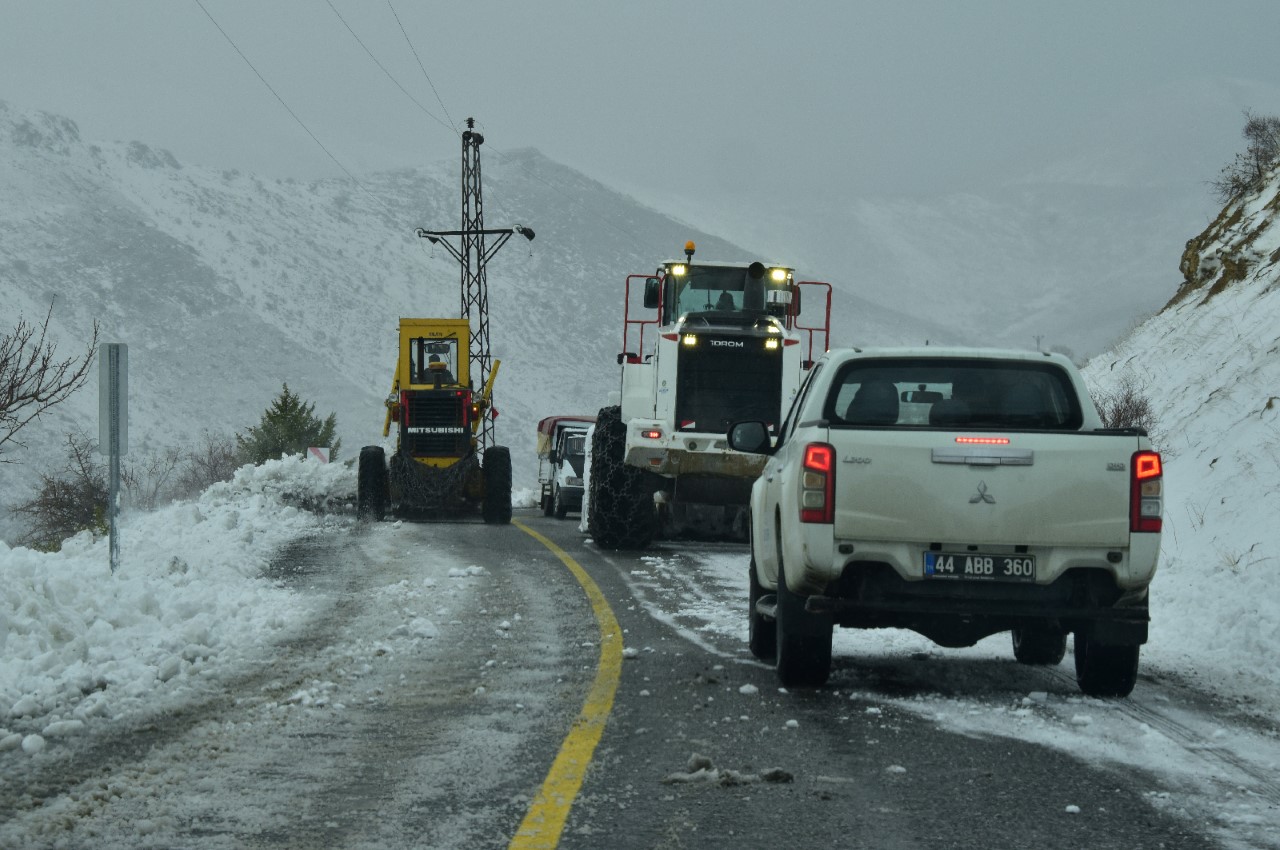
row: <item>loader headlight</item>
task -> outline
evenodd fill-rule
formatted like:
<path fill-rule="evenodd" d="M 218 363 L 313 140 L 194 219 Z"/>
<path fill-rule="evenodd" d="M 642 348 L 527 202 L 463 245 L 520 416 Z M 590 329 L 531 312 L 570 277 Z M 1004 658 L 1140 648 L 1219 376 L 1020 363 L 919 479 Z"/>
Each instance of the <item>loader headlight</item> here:
<path fill-rule="evenodd" d="M 671 266 L 671 274 L 678 277 L 683 276 L 687 273 L 687 266 L 684 264 L 675 264 Z"/>
<path fill-rule="evenodd" d="M 685 334 L 682 338 L 682 344 L 687 347 L 693 347 L 697 345 L 698 339 L 696 335 L 692 334 Z"/>
<path fill-rule="evenodd" d="M 771 270 L 770 275 L 772 280 L 776 282 L 781 282 L 786 280 L 788 276 L 786 269 L 776 268 Z"/>

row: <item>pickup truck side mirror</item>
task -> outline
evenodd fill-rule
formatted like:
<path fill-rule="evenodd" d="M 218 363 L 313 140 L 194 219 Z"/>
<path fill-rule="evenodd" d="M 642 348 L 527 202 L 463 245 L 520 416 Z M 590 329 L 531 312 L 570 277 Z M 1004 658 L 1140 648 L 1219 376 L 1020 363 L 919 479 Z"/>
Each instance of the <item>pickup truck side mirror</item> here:
<path fill-rule="evenodd" d="M 763 421 L 746 421 L 734 423 L 730 428 L 727 435 L 728 445 L 736 451 L 753 454 L 772 454 L 773 448 L 768 427 Z"/>

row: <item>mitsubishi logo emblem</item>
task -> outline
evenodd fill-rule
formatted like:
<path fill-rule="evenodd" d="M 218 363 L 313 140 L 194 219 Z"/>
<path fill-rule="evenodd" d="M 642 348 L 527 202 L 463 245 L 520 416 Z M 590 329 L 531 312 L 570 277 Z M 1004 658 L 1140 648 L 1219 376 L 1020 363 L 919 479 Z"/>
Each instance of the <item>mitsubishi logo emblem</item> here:
<path fill-rule="evenodd" d="M 971 504 L 982 502 L 988 504 L 996 504 L 995 498 L 987 492 L 987 486 L 985 481 L 980 481 L 978 485 L 976 494 L 970 497 L 969 502 Z"/>

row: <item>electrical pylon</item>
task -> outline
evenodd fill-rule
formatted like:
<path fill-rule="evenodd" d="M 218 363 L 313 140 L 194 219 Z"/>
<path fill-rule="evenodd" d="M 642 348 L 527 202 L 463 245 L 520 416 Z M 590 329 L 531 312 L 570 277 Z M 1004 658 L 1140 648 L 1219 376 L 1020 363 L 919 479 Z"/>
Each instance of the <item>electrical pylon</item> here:
<path fill-rule="evenodd" d="M 476 387 L 481 388 L 487 384 L 492 366 L 490 339 L 486 264 L 514 233 L 519 233 L 529 240 L 534 238 L 534 230 L 520 225 L 501 229 L 484 229 L 480 152 L 485 137 L 474 129 L 475 121 L 470 117 L 465 120 L 467 128 L 462 134 L 462 212 L 461 229 L 456 231 L 430 231 L 420 228 L 416 231 L 418 236 L 445 247 L 461 264 L 461 317 L 471 321 L 471 337 L 468 355 L 471 375 Z M 493 444 L 493 416 L 485 415 L 478 436 L 481 451 Z M 496 237 L 491 244 L 486 245 L 486 237 Z M 450 236 L 458 239 L 457 245 L 450 241 Z"/>

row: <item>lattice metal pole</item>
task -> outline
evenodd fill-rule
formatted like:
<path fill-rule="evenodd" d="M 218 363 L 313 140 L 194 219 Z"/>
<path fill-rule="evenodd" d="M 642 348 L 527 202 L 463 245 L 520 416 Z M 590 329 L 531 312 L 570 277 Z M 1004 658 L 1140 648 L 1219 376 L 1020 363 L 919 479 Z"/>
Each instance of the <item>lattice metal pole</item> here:
<path fill-rule="evenodd" d="M 479 150 L 484 141 L 483 135 L 474 130 L 474 118 L 467 118 L 467 128 L 462 134 L 462 210 L 461 229 L 457 231 L 429 231 L 418 229 L 417 234 L 435 244 L 443 244 L 461 264 L 461 317 L 470 320 L 472 330 L 469 351 L 470 376 L 475 389 L 482 388 L 488 380 L 492 365 L 490 339 L 486 263 L 515 232 L 531 240 L 535 237 L 532 229 L 517 225 L 512 228 L 485 230 L 484 225 L 480 155 Z M 493 422 L 491 416 L 485 416 L 477 437 L 481 451 L 493 444 Z M 455 246 L 444 237 L 459 236 L 459 247 Z M 486 236 L 498 237 L 492 246 L 486 245 Z"/>
<path fill-rule="evenodd" d="M 481 175 L 480 148 L 485 138 L 474 130 L 474 118 L 467 118 L 467 129 L 462 134 L 462 209 L 461 316 L 470 320 L 472 329 L 469 354 L 472 375 L 477 377 L 476 387 L 483 387 L 488 379 L 492 364 L 490 343 L 487 280 L 485 265 L 485 239 Z M 493 419 L 485 415 L 478 437 L 481 450 L 493 444 Z"/>

